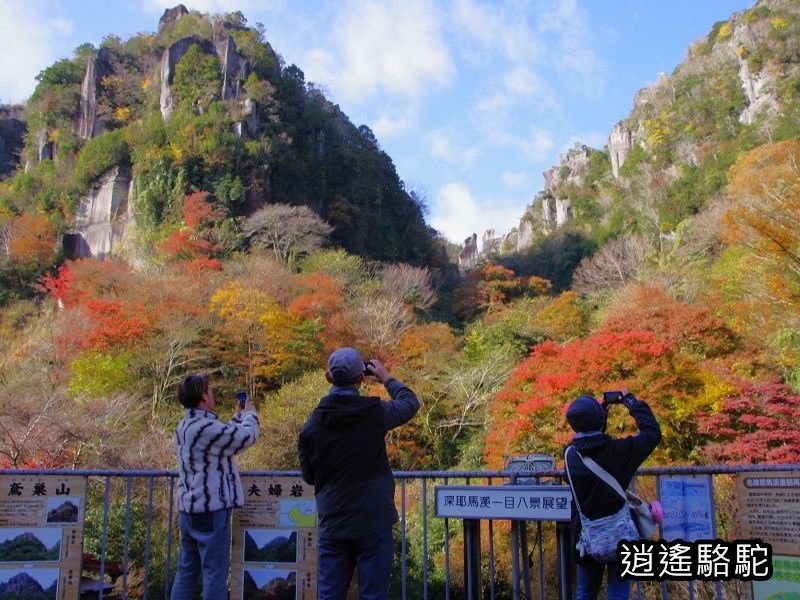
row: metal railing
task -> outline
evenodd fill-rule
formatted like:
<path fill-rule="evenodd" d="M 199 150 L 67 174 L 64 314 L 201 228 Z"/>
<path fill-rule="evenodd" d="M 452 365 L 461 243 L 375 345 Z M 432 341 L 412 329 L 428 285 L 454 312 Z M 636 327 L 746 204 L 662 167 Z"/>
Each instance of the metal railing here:
<path fill-rule="evenodd" d="M 465 523 L 453 523 L 453 519 L 439 519 L 434 515 L 433 488 L 438 485 L 494 485 L 513 484 L 520 473 L 505 471 L 396 471 L 396 498 L 400 518 L 392 586 L 392 597 L 407 600 L 486 598 L 493 600 L 566 597 L 575 573 L 564 566 L 565 525 L 545 522 L 481 521 L 482 550 L 479 560 L 483 576 L 483 590 L 470 590 L 466 567 L 469 549 L 465 549 Z M 62 470 L 0 470 L 0 475 L 65 475 L 86 477 L 87 491 L 84 530 L 84 551 L 99 557 L 98 579 L 105 582 L 107 564 L 119 561 L 123 567 L 113 590 L 105 591 L 101 585 L 93 597 L 111 599 L 143 598 L 168 598 L 177 560 L 178 539 L 175 500 L 176 471 Z M 656 498 L 657 478 L 668 475 L 711 475 L 716 538 L 732 541 L 740 534 L 736 520 L 735 475 L 742 472 L 799 470 L 800 465 L 751 465 L 653 468 L 639 470 L 635 482 L 636 490 L 649 498 Z M 719 582 L 637 582 L 634 589 L 638 598 L 737 598 L 746 596 L 742 581 Z M 563 470 L 538 472 L 542 482 L 564 483 Z M 297 477 L 299 472 L 252 471 L 242 474 L 270 477 Z"/>

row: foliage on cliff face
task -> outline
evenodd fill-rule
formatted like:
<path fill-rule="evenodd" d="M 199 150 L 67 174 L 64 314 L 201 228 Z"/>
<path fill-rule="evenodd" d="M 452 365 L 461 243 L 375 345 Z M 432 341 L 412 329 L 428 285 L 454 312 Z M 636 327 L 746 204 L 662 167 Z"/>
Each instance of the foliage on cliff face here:
<path fill-rule="evenodd" d="M 124 41 L 112 35 L 104 39 L 99 50 L 86 43 L 75 50 L 73 58 L 64 59 L 42 71 L 28 108 L 28 132 L 25 155 L 30 168 L 0 185 L 0 225 L 23 213 L 60 215 L 52 222 L 62 233 L 73 222 L 79 199 L 113 167 L 133 167 L 135 234 L 128 238 L 130 254 L 140 262 L 181 223 L 181 203 L 186 194 L 204 192 L 227 223 L 219 227 L 236 233 L 242 219 L 268 203 L 307 207 L 332 227 L 331 242 L 347 250 L 374 259 L 447 266 L 444 250 L 424 221 L 421 204 L 406 192 L 390 160 L 367 127 L 358 128 L 293 66 L 286 66 L 264 38 L 262 27 L 249 28 L 241 12 L 215 19 L 191 11 L 156 35 L 141 34 Z M 186 49 L 175 65 L 169 84 L 173 100 L 172 115 L 162 119 L 160 70 L 163 54 L 179 41 Z M 228 38 L 246 67 L 226 77 L 213 42 Z M 92 68 L 94 94 L 81 99 L 81 86 L 89 64 Z M 245 240 L 240 235 L 227 250 L 245 249 Z M 80 139 L 79 124 L 88 122 L 89 139 Z M 231 89 L 238 90 L 236 98 L 227 98 Z"/>
<path fill-rule="evenodd" d="M 240 13 L 226 17 L 238 49 L 254 67 L 241 83 L 248 99 L 258 102 L 258 125 L 249 122 L 242 103 L 221 100 L 219 69 L 207 48 L 214 35 L 208 20 L 194 12 L 160 34 L 102 42 L 109 68 L 98 97 L 107 132 L 83 142 L 73 134 L 70 110 L 92 47 L 44 71 L 31 103 L 31 123 L 48 135 L 28 138 L 29 158 L 47 141 L 57 150 L 58 161 L 45 160 L 0 185 L 0 338 L 7 351 L 0 358 L 0 464 L 18 466 L 175 466 L 167 441 L 178 415 L 174 398 L 176 382 L 191 371 L 211 374 L 223 418 L 233 411 L 234 391 L 246 386 L 259 404 L 268 443 L 243 456 L 243 468 L 296 469 L 294 445 L 298 428 L 327 387 L 322 374 L 327 353 L 344 344 L 382 360 L 421 397 L 418 418 L 391 434 L 391 460 L 397 468 L 501 467 L 505 454 L 560 451 L 570 434 L 562 412 L 576 395 L 626 387 L 652 404 L 665 432 L 657 462 L 800 461 L 794 426 L 800 377 L 800 275 L 797 238 L 800 147 L 792 118 L 800 115 L 800 75 L 797 71 L 798 18 L 789 4 L 766 3 L 716 27 L 672 74 L 641 94 L 627 123 L 642 134 L 614 179 L 605 150 L 589 153 L 586 173 L 564 186 L 576 216 L 564 229 L 540 238 L 529 252 L 488 263 L 446 288 L 440 275 L 449 266 L 423 221 L 421 203 L 408 193 L 369 128 L 355 128 L 295 66 L 286 66 Z M 133 168 L 135 235 L 120 261 L 63 261 L 53 249 L 56 235 L 70 224 L 81 193 L 116 166 Z M 753 72 L 776 73 L 780 112 L 757 114 L 750 125 L 738 120 L 746 102 L 737 82 L 741 56 Z M 160 115 L 157 67 L 162 51 L 192 31 L 196 39 L 176 71 L 175 110 L 167 121 Z M 611 432 L 631 432 L 628 416 L 612 408 Z M 757 35 L 738 51 L 743 22 Z"/>

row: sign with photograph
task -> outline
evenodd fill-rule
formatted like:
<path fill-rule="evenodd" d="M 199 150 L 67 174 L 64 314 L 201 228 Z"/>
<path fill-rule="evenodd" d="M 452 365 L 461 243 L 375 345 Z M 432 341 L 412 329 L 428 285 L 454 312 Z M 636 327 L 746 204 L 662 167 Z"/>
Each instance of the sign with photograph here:
<path fill-rule="evenodd" d="M 800 556 L 800 529 L 797 525 L 800 521 L 800 471 L 741 472 L 737 477 L 737 496 L 741 534 L 743 539 L 759 539 L 771 545 L 775 555 Z"/>
<path fill-rule="evenodd" d="M 317 518 L 314 488 L 299 478 L 242 476 L 245 501 L 244 507 L 234 511 L 231 568 L 232 575 L 231 598 L 250 600 L 258 598 L 279 598 L 283 600 L 315 600 L 317 596 Z"/>
<path fill-rule="evenodd" d="M 50 600 L 75 599 L 79 597 L 86 488 L 85 477 L 76 476 L 36 475 L 0 475 L 0 578 L 0 598 L 33 597 Z"/>
<path fill-rule="evenodd" d="M 714 515 L 712 508 L 712 496 L 711 477 L 707 475 L 669 475 L 658 477 L 659 497 L 664 513 L 664 520 L 661 537 L 666 541 L 681 540 L 688 542 L 715 538 Z"/>

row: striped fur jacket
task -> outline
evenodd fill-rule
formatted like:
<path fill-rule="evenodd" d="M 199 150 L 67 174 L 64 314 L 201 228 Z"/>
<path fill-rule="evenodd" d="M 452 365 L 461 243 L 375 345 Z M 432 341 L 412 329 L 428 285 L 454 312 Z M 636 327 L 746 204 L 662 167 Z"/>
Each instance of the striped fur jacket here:
<path fill-rule="evenodd" d="M 228 424 L 223 423 L 215 413 L 195 408 L 187 408 L 183 418 L 176 428 L 175 439 L 179 465 L 178 492 L 178 511 L 193 514 L 243 506 L 244 496 L 240 477 L 234 456 L 255 443 L 259 435 L 259 420 L 254 411 L 234 416 Z"/>

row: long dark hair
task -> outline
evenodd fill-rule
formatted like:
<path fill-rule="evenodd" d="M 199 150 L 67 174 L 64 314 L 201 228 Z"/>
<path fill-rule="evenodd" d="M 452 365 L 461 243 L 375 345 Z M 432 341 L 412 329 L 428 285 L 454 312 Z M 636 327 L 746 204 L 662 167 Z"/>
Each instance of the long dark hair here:
<path fill-rule="evenodd" d="M 204 394 L 209 390 L 209 382 L 207 377 L 200 375 L 189 375 L 182 380 L 178 386 L 177 394 L 179 402 L 186 408 L 196 408 L 202 400 Z"/>

